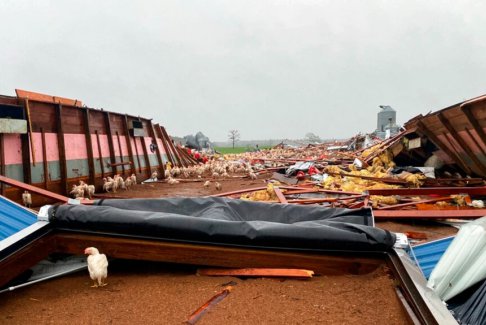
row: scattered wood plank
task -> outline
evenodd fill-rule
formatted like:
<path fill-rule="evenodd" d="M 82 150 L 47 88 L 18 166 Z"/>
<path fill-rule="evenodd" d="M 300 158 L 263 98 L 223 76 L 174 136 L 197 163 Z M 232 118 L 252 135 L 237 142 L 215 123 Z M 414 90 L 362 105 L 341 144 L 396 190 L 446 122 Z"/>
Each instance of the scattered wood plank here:
<path fill-rule="evenodd" d="M 205 276 L 232 276 L 239 277 L 237 276 L 246 277 L 275 277 L 298 278 L 311 278 L 314 274 L 314 272 L 310 270 L 300 269 L 292 269 L 270 268 L 241 268 L 237 269 L 215 268 L 206 268 L 202 269 L 198 269 L 197 274 Z"/>
<path fill-rule="evenodd" d="M 186 324 L 192 324 L 190 325 L 196 324 L 209 309 L 217 304 L 221 301 L 227 296 L 228 296 L 231 291 L 234 288 L 231 286 L 227 286 L 221 291 L 215 295 L 204 304 L 191 314 L 189 318 L 186 322 Z"/>

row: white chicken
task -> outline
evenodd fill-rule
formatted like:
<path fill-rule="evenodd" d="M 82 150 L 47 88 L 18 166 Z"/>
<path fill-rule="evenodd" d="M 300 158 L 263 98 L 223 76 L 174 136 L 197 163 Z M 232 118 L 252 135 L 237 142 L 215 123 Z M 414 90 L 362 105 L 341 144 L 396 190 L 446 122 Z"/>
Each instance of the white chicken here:
<path fill-rule="evenodd" d="M 30 208 L 32 204 L 32 199 L 31 195 L 28 191 L 24 191 L 24 193 L 22 195 L 22 199 L 24 206 Z"/>
<path fill-rule="evenodd" d="M 85 249 L 84 254 L 89 255 L 87 259 L 88 269 L 91 279 L 94 281 L 94 285 L 91 287 L 105 286 L 107 285 L 106 281 L 108 270 L 107 271 L 108 266 L 108 262 L 107 258 L 105 254 L 100 254 L 97 248 L 93 247 L 89 247 Z"/>

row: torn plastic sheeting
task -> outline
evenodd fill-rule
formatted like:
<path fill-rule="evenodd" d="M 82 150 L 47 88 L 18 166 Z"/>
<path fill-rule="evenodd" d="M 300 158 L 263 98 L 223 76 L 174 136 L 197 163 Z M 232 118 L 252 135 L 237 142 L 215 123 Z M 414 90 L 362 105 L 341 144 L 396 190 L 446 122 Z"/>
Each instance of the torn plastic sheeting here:
<path fill-rule="evenodd" d="M 308 206 L 273 204 L 213 197 L 201 198 L 136 199 L 126 200 L 104 200 L 96 202 L 94 206 L 71 206 L 65 205 L 54 207 L 49 210 L 50 221 L 56 227 L 64 229 L 120 234 L 190 242 L 270 248 L 319 250 L 354 251 L 385 251 L 391 248 L 395 241 L 395 236 L 388 231 L 372 227 L 373 221 L 370 209 L 328 209 L 318 206 Z"/>
<path fill-rule="evenodd" d="M 286 172 L 286 175 L 289 176 L 293 174 L 294 172 L 299 171 L 306 171 L 315 164 L 313 163 L 315 162 L 298 162 L 288 168 Z"/>
<path fill-rule="evenodd" d="M 447 301 L 476 283 L 486 278 L 486 217 L 484 217 L 461 227 L 458 233 L 432 272 L 427 285 L 434 290 L 442 300 Z"/>

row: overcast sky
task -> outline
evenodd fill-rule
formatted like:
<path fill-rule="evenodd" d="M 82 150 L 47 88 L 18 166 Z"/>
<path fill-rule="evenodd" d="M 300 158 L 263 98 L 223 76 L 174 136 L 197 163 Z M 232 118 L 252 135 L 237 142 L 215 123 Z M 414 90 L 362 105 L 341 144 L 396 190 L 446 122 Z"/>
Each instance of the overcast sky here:
<path fill-rule="evenodd" d="M 182 136 L 202 131 L 214 141 L 225 141 L 229 129 L 239 129 L 242 139 L 262 139 L 303 138 L 308 131 L 324 138 L 347 138 L 359 132 L 370 132 L 375 129 L 378 105 L 390 105 L 397 110 L 397 120 L 401 124 L 418 114 L 424 114 L 486 93 L 486 1 L 379 1 L 307 0 L 267 1 L 262 0 L 140 1 L 87 1 L 40 1 L 0 0 L 0 95 L 14 95 L 17 88 L 77 99 L 92 107 L 151 118 L 165 126 L 171 135 Z"/>

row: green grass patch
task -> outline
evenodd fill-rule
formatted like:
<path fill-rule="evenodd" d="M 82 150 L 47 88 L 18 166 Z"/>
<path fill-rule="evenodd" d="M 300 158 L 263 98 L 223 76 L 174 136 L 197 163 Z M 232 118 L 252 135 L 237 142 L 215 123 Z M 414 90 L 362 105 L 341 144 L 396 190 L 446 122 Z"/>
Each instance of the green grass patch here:
<path fill-rule="evenodd" d="M 236 154 L 248 152 L 253 151 L 256 149 L 253 147 L 237 147 L 235 146 L 234 148 L 230 147 L 215 147 L 214 149 L 218 152 L 222 154 Z M 260 146 L 260 150 L 267 149 L 271 148 L 271 146 Z"/>

